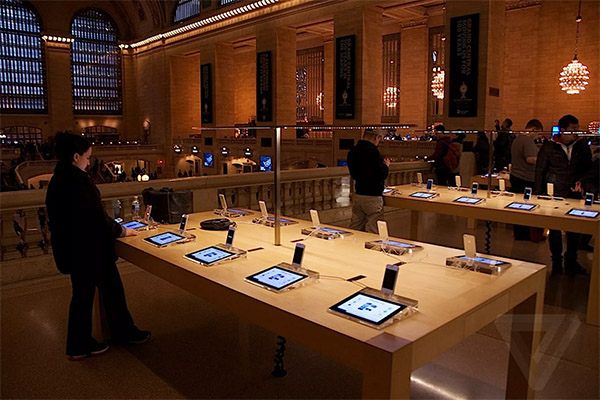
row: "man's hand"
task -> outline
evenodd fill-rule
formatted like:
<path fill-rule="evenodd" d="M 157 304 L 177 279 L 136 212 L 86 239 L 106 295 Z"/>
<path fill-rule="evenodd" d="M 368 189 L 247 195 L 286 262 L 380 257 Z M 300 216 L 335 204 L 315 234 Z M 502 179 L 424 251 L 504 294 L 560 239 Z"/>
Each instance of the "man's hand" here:
<path fill-rule="evenodd" d="M 391 162 L 389 158 L 385 158 L 383 161 L 385 165 L 389 167 Z"/>
<path fill-rule="evenodd" d="M 579 181 L 575 183 L 575 187 L 573 189 L 572 188 L 573 192 L 582 192 L 582 189 L 581 182 Z"/>
<path fill-rule="evenodd" d="M 125 228 L 125 232 L 126 232 L 125 236 L 127 237 L 132 236 L 138 236 L 139 234 L 136 230 L 128 228 Z"/>

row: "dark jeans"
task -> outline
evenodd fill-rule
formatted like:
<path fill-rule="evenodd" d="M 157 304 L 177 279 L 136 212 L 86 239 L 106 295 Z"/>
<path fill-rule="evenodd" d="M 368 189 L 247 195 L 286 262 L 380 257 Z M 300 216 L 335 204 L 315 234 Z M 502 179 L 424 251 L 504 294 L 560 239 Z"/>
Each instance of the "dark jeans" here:
<path fill-rule="evenodd" d="M 515 193 L 524 193 L 525 188 L 528 187 L 533 189 L 535 183 L 522 179 L 510 174 L 511 191 Z M 530 227 L 526 226 L 518 225 L 513 225 L 514 238 L 518 240 L 530 240 Z"/>
<path fill-rule="evenodd" d="M 562 262 L 563 243 L 562 240 L 562 232 L 558 230 L 550 230 L 549 237 L 549 243 L 551 254 L 553 264 Z M 567 249 L 564 255 L 566 268 L 570 264 L 576 262 L 577 258 L 577 252 L 581 236 L 579 233 L 566 232 L 567 244 Z"/>
<path fill-rule="evenodd" d="M 455 174 L 450 170 L 446 168 L 436 168 L 435 171 L 437 180 L 436 184 L 440 186 L 455 186 L 455 178 L 456 174 Z"/>
<path fill-rule="evenodd" d="M 126 340 L 131 333 L 134 326 L 133 320 L 128 310 L 123 285 L 116 264 L 111 263 L 98 275 L 84 269 L 78 269 L 70 274 L 72 285 L 72 297 L 69 312 L 67 343 L 67 355 L 81 355 L 88 354 L 92 336 L 92 312 L 95 293 L 95 288 L 98 287 L 101 300 L 105 310 L 112 338 L 116 341 L 121 340 Z"/>

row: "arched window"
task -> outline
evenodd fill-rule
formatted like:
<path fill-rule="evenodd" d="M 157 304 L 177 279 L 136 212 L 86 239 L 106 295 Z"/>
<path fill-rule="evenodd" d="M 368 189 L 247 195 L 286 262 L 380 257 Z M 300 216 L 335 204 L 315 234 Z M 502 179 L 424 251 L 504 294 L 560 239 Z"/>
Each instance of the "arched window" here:
<path fill-rule="evenodd" d="M 47 106 L 44 47 L 41 36 L 41 24 L 38 15 L 30 5 L 20 0 L 1 0 L 0 19 L 1 99 L 1 110 L 5 113 L 47 113 Z"/>
<path fill-rule="evenodd" d="M 200 0 L 179 0 L 176 10 L 175 9 L 174 23 L 180 22 L 187 19 L 191 18 L 200 14 L 201 7 L 200 4 Z"/>
<path fill-rule="evenodd" d="M 71 33 L 75 39 L 71 46 L 71 58 L 73 101 L 73 110 L 75 114 L 122 114 L 122 106 L 121 54 L 118 44 L 119 33 L 116 25 L 110 16 L 100 9 L 89 8 L 81 11 L 76 15 L 71 25 Z"/>

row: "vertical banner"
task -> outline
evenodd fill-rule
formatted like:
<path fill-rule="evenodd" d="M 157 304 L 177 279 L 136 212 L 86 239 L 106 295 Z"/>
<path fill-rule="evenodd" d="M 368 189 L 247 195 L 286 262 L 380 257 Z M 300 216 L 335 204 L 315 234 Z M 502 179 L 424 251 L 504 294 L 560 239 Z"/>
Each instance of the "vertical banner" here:
<path fill-rule="evenodd" d="M 201 67 L 201 123 L 213 123 L 213 113 L 212 90 L 212 83 L 211 68 L 211 64 L 202 64 Z"/>
<path fill-rule="evenodd" d="M 479 33 L 479 14 L 470 15 L 451 18 L 450 29 L 450 50 L 449 109 L 449 117 L 477 117 L 478 73 Z"/>
<path fill-rule="evenodd" d="M 336 76 L 335 80 L 336 86 L 335 91 L 336 95 L 335 100 L 335 119 L 354 119 L 355 115 L 355 54 L 356 50 L 355 43 L 356 42 L 355 35 L 336 38 Z"/>
<path fill-rule="evenodd" d="M 272 121 L 272 110 L 273 106 L 272 101 L 272 91 L 271 78 L 272 72 L 271 55 L 271 51 L 267 51 L 265 52 L 257 53 L 257 66 L 256 70 L 257 82 L 256 86 L 257 100 L 256 106 L 257 108 L 257 122 L 265 122 Z"/>

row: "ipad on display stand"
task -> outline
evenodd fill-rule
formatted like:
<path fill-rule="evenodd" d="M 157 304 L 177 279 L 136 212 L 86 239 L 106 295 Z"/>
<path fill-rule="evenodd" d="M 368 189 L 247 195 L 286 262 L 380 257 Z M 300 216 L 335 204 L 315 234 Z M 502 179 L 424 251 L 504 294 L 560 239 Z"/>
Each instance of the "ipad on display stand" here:
<path fill-rule="evenodd" d="M 246 277 L 245 281 L 273 292 L 280 293 L 312 283 L 318 282 L 319 277 L 319 273 L 302 267 L 302 260 L 305 249 L 305 244 L 298 243 L 295 247 L 294 255 L 291 264 L 283 262 L 254 274 Z"/>
<path fill-rule="evenodd" d="M 368 326 L 377 329 L 382 329 L 417 312 L 418 312 L 418 301 L 416 300 L 397 295 L 384 293 L 382 291 L 371 288 L 366 288 L 349 296 L 328 308 L 328 312 L 339 316 Z"/>
<path fill-rule="evenodd" d="M 259 201 L 259 205 L 261 212 L 261 216 L 252 220 L 253 224 L 261 224 L 270 227 L 275 227 L 275 220 L 274 216 L 269 216 L 266 205 L 265 201 Z M 285 226 L 299 223 L 298 222 L 287 218 L 280 217 L 280 226 Z"/>
<path fill-rule="evenodd" d="M 170 245 L 184 243 L 191 241 L 192 239 L 183 235 L 179 233 L 173 232 L 165 232 L 144 238 L 143 241 L 155 247 L 162 248 Z"/>

